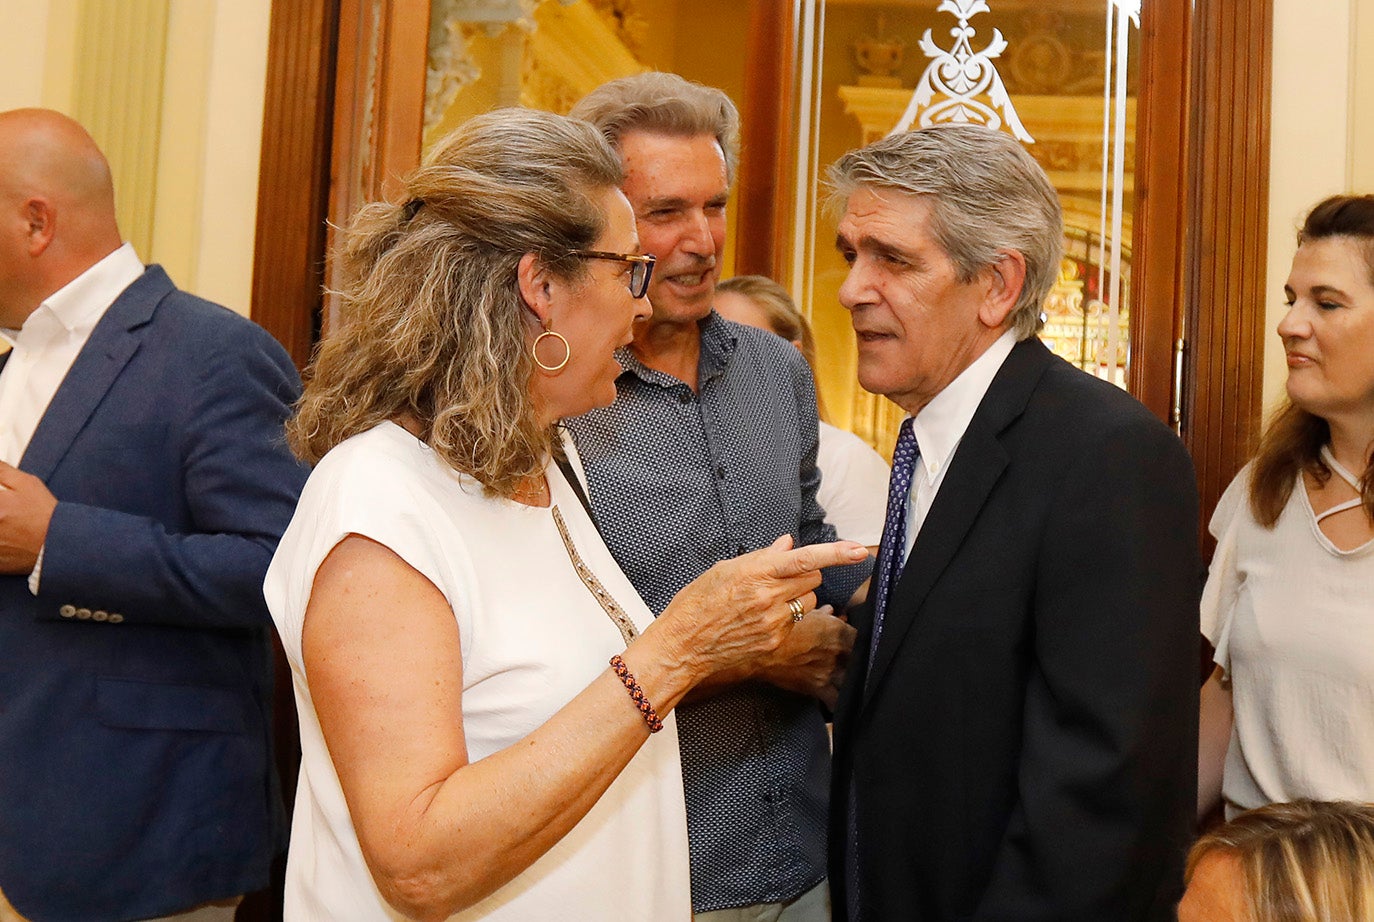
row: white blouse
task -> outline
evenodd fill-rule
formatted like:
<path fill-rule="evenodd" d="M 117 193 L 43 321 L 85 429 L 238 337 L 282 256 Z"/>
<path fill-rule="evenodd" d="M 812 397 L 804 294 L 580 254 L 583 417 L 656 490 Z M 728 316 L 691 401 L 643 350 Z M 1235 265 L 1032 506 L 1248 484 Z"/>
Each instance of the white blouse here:
<path fill-rule="evenodd" d="M 1228 815 L 1267 804 L 1297 799 L 1374 801 L 1374 540 L 1350 551 L 1337 548 L 1320 529 L 1301 478 L 1273 529 L 1264 528 L 1252 516 L 1248 504 L 1249 466 L 1227 487 L 1209 526 L 1218 541 L 1202 603 L 1202 631 L 1216 647 L 1215 659 L 1231 682 L 1234 721 L 1223 777 L 1223 793 Z"/>
<path fill-rule="evenodd" d="M 446 466 L 424 444 L 393 423 L 384 423 L 335 447 L 313 471 L 267 575 L 264 591 L 291 665 L 301 732 L 302 760 L 288 860 L 284 918 L 291 920 L 389 920 L 401 917 L 384 902 L 367 868 L 315 712 L 300 648 L 304 613 L 316 571 L 329 551 L 348 534 L 363 535 L 391 549 L 437 587 L 452 607 L 462 649 L 464 733 L 471 762 L 521 741 L 593 681 L 625 645 L 620 629 L 577 574 L 568 543 L 641 631 L 653 618 L 613 560 L 578 500 L 554 465 L 547 471 L 553 506 L 537 508 L 483 495 L 480 484 Z M 675 722 L 668 714 L 664 731 L 652 736 L 583 820 L 526 871 L 454 920 L 615 919 L 685 920 L 691 917 L 686 821 Z M 566 541 L 558 526 L 557 510 L 569 535 Z"/>
<path fill-rule="evenodd" d="M 819 425 L 817 465 L 822 477 L 817 493 L 817 501 L 825 511 L 825 520 L 835 528 L 838 538 L 855 541 L 866 546 L 877 546 L 881 541 L 885 518 L 890 470 L 883 457 L 856 435 L 822 421 Z"/>

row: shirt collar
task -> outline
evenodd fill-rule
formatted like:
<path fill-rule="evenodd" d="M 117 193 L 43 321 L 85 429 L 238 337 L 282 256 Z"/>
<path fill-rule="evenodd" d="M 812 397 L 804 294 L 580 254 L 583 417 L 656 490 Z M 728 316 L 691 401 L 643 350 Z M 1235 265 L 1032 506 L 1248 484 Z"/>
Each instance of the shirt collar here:
<path fill-rule="evenodd" d="M 929 481 L 933 482 L 950 460 L 997 373 L 1016 343 L 1014 331 L 1007 330 L 914 416 L 913 428 L 920 451 L 920 462 Z"/>
<path fill-rule="evenodd" d="M 701 355 L 699 361 L 699 380 L 704 383 L 724 371 L 737 345 L 737 333 L 730 323 L 713 310 L 700 322 L 701 336 Z"/>
<path fill-rule="evenodd" d="M 737 345 L 737 334 L 730 324 L 713 310 L 699 324 L 701 348 L 698 369 L 698 381 L 702 383 L 720 374 L 726 367 Z M 630 347 L 622 347 L 616 351 L 616 358 L 623 370 L 622 375 L 631 374 L 645 382 L 666 386 L 676 386 L 682 383 L 677 379 L 648 367 L 641 362 Z"/>
<path fill-rule="evenodd" d="M 89 333 L 111 305 L 125 289 L 144 273 L 145 269 L 130 243 L 125 243 L 41 302 L 40 309 L 46 308 L 68 333 Z"/>

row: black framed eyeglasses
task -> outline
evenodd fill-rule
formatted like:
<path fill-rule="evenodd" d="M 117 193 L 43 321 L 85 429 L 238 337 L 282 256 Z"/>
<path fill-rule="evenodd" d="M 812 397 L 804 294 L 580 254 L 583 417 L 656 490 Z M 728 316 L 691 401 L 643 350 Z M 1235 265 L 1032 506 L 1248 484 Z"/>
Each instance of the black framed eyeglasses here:
<path fill-rule="evenodd" d="M 581 258 L 600 259 L 629 263 L 631 268 L 628 288 L 633 298 L 643 298 L 647 293 L 656 260 L 655 256 L 648 254 L 623 254 L 601 251 L 580 250 L 574 251 L 570 255 Z"/>

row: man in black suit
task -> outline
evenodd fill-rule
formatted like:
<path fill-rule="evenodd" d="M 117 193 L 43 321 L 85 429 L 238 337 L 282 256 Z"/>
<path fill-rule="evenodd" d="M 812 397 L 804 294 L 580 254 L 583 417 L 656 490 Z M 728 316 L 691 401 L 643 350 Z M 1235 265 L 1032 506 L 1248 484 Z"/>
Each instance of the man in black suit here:
<path fill-rule="evenodd" d="M 856 616 L 860 637 L 836 713 L 831 865 L 834 917 L 851 922 L 974 920 L 1113 922 L 1172 919 L 1195 800 L 1198 614 L 1197 500 L 1192 465 L 1180 441 L 1128 394 L 1055 358 L 1036 338 L 1042 303 L 1056 277 L 1062 252 L 1062 216 L 1056 192 L 1041 169 L 1013 138 L 980 126 L 950 126 L 899 134 L 845 155 L 830 176 L 846 208 L 836 242 L 851 268 L 840 293 L 858 337 L 858 377 L 865 389 L 888 396 L 910 413 L 898 441 L 884 542 L 874 574 L 873 608 Z"/>
<path fill-rule="evenodd" d="M 76 122 L 53 111 L 28 109 L 0 113 L 0 331 L 14 346 L 0 360 L 0 919 L 16 912 L 40 922 L 166 918 L 231 919 L 239 896 L 267 885 L 271 862 L 285 841 L 271 753 L 272 636 L 261 581 L 307 475 L 285 446 L 283 424 L 300 382 L 284 350 L 266 332 L 239 315 L 178 290 L 158 266 L 145 267 L 117 230 L 110 170 L 94 142 Z"/>

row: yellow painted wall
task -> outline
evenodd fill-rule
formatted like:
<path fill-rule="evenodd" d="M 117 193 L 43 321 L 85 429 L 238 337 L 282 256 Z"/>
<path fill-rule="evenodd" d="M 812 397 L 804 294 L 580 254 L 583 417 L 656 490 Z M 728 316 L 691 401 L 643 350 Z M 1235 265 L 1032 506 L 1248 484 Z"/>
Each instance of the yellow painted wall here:
<path fill-rule="evenodd" d="M 1295 233 L 1308 209 L 1323 197 L 1355 188 L 1374 192 L 1371 138 L 1374 125 L 1368 110 L 1374 105 L 1374 76 L 1369 58 L 1374 54 L 1374 0 L 1275 0 L 1271 125 L 1271 154 L 1268 263 L 1267 267 L 1264 390 L 1266 411 L 1274 406 L 1282 394 L 1287 368 L 1276 328 L 1285 311 L 1283 288 L 1295 248 Z"/>
<path fill-rule="evenodd" d="M 1353 64 L 1352 85 L 1348 109 L 1351 121 L 1350 140 L 1348 154 L 1352 189 L 1364 193 L 1374 193 L 1374 0 L 1356 0 L 1353 11 L 1351 60 Z"/>
<path fill-rule="evenodd" d="M 152 91 L 161 97 L 152 124 L 156 137 L 125 170 L 117 170 L 116 196 L 138 195 L 149 230 L 138 254 L 147 262 L 161 262 L 181 287 L 247 314 L 251 284 L 270 1 L 266 0 L 173 0 L 167 5 L 166 40 L 159 66 L 146 68 Z M 120 0 L 0 0 L 0 22 L 7 24 L 0 42 L 0 109 L 39 105 L 77 115 L 99 57 L 79 54 L 78 49 L 102 42 L 100 31 L 90 29 L 91 17 L 105 4 L 118 13 Z M 122 113 L 110 113 L 109 123 L 120 126 Z"/>

